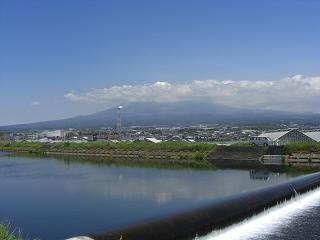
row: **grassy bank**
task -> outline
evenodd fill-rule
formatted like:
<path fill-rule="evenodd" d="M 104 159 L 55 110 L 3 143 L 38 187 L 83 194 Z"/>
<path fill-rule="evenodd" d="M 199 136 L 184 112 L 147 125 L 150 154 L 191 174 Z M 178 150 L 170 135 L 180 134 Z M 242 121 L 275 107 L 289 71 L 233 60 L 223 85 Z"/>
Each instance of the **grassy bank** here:
<path fill-rule="evenodd" d="M 315 142 L 312 142 L 308 143 L 292 143 L 285 145 L 284 149 L 285 153 L 286 154 L 290 155 L 294 153 L 301 152 L 311 153 L 312 152 L 320 152 L 320 143 Z"/>
<path fill-rule="evenodd" d="M 0 223 L 0 240 L 24 240 L 26 239 L 22 237 L 20 231 L 18 230 L 10 230 L 10 226 L 8 224 Z"/>
<path fill-rule="evenodd" d="M 267 153 L 267 147 L 253 147 L 246 144 L 237 144 L 230 146 L 217 146 L 213 144 L 203 143 L 171 142 L 164 142 L 156 144 L 147 142 L 121 142 L 117 143 L 98 141 L 99 142 L 77 143 L 66 142 L 52 143 L 28 142 L 12 142 L 0 143 L 0 149 L 16 152 L 24 152 L 38 154 L 42 155 L 48 153 L 57 157 L 60 155 L 73 155 L 74 158 L 89 157 L 92 159 L 99 159 L 99 162 L 109 164 L 117 164 L 140 166 L 144 167 L 173 168 L 183 168 L 204 169 L 213 168 L 216 166 L 229 164 L 231 167 L 237 165 L 237 167 L 250 166 L 255 167 L 255 165 L 260 164 L 259 160 L 262 155 Z M 299 152 L 307 153 L 316 152 L 320 152 L 320 143 L 292 143 L 284 146 L 282 154 L 290 155 Z M 303 171 L 303 169 L 295 169 L 298 171 Z"/>
<path fill-rule="evenodd" d="M 51 143 L 29 142 L 25 141 L 21 142 L 0 143 L 0 149 L 15 151 L 21 149 L 28 150 L 32 152 L 39 152 L 54 151 L 81 150 L 124 150 L 128 151 L 132 150 L 137 151 L 163 151 L 186 152 L 204 152 L 212 150 L 216 146 L 212 144 L 202 143 L 173 142 L 164 142 L 155 144 L 146 142 L 118 142 L 120 143 L 102 142 L 75 143 L 67 142 Z"/>
<path fill-rule="evenodd" d="M 16 152 L 21 152 L 41 155 L 46 154 L 53 155 L 58 158 L 60 154 L 62 158 L 66 157 L 83 159 L 84 158 L 90 159 L 93 162 L 96 158 L 100 163 L 109 164 L 119 164 L 128 165 L 128 164 L 136 166 L 164 168 L 168 169 L 173 168 L 211 169 L 215 167 L 210 162 L 206 161 L 206 156 L 211 150 L 215 148 L 214 144 L 200 143 L 174 142 L 165 142 L 156 144 L 144 142 L 122 142 L 118 143 L 100 142 L 76 143 L 65 142 L 53 143 L 27 142 L 13 142 L 0 145 L 0 149 Z"/>

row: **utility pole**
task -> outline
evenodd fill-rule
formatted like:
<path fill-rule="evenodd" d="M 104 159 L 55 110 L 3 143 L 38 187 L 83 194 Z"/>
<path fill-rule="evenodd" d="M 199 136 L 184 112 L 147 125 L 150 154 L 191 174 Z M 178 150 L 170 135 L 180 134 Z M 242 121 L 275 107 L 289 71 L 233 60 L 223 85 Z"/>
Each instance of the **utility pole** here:
<path fill-rule="evenodd" d="M 121 108 L 122 110 L 123 106 L 118 106 L 117 111 L 117 120 L 116 129 L 118 133 L 121 131 L 121 119 L 122 121 L 121 116 Z"/>

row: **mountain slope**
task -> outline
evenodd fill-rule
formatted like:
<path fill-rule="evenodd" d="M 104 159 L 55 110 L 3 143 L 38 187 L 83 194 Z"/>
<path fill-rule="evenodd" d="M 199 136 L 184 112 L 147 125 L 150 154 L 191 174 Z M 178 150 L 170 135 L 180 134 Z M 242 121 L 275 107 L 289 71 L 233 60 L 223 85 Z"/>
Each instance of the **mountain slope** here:
<path fill-rule="evenodd" d="M 235 108 L 217 104 L 194 102 L 160 103 L 152 102 L 141 102 L 126 105 L 122 110 L 122 123 L 124 126 L 137 125 L 181 125 L 198 124 L 202 123 L 206 124 L 215 123 L 234 123 L 238 124 L 249 123 L 267 123 L 278 122 L 282 120 L 286 121 L 319 123 L 320 115 L 311 113 L 307 114 L 286 112 L 265 110 L 256 110 Z M 114 128 L 117 116 L 117 108 L 115 107 L 103 111 L 85 116 L 79 116 L 71 118 L 59 120 L 34 123 L 30 124 L 24 124 L 0 127 L 0 130 L 37 129 L 56 129 L 69 128 L 100 127 L 105 126 Z"/>

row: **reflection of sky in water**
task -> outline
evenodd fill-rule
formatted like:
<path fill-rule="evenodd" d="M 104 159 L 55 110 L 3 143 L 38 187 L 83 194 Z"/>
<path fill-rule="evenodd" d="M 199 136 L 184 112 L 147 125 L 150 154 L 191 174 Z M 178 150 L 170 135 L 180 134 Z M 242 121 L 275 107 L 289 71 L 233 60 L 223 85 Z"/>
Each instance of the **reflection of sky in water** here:
<path fill-rule="evenodd" d="M 0 161 L 0 191 L 6 193 L 0 197 L 0 219 L 11 220 L 15 225 L 24 227 L 28 233 L 47 239 L 55 239 L 63 237 L 105 230 L 131 223 L 145 220 L 196 207 L 206 203 L 216 197 L 243 191 L 287 180 L 287 175 L 271 175 L 268 181 L 255 181 L 250 178 L 249 171 L 239 170 L 198 171 L 186 170 L 165 170 L 145 168 L 112 167 L 104 165 L 97 165 L 74 163 L 66 164 L 62 161 L 51 159 L 31 159 L 24 157 L 10 157 L 1 156 Z M 31 222 L 29 216 L 33 217 Z"/>
<path fill-rule="evenodd" d="M 256 181 L 250 180 L 248 171 L 220 170 L 214 172 L 200 171 L 171 171 L 148 169 L 128 169 L 104 168 L 102 173 L 92 176 L 88 176 L 91 181 L 84 181 L 82 186 L 72 184 L 68 185 L 68 190 L 77 192 L 85 190 L 91 194 L 94 194 L 103 192 L 104 196 L 109 197 L 123 199 L 139 199 L 154 200 L 161 204 L 177 199 L 192 201 L 202 201 L 209 200 L 215 197 L 242 191 L 268 184 L 272 184 L 287 178 L 284 176 L 273 176 L 268 182 Z"/>

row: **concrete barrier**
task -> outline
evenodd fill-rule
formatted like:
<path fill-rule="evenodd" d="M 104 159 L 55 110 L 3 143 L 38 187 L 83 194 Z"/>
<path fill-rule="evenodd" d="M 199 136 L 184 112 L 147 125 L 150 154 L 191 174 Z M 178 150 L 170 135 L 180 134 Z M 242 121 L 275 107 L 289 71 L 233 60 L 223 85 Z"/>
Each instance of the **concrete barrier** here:
<path fill-rule="evenodd" d="M 263 158 L 263 163 L 266 165 L 282 165 L 283 163 L 282 158 L 283 160 L 283 155 L 264 155 Z"/>

